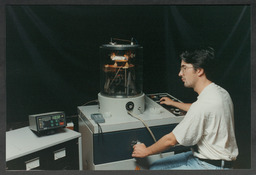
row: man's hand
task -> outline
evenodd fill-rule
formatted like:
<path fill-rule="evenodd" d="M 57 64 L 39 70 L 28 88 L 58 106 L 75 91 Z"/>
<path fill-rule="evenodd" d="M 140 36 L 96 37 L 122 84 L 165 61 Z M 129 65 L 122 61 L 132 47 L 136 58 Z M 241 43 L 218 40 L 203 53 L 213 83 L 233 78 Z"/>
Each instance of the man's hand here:
<path fill-rule="evenodd" d="M 162 97 L 160 100 L 160 104 L 173 105 L 173 103 L 174 101 L 167 97 Z"/>
<path fill-rule="evenodd" d="M 146 144 L 140 143 L 142 144 L 137 144 L 133 146 L 133 150 L 134 148 L 132 155 L 132 157 L 142 158 L 146 157 L 150 155 L 150 151 L 149 150 L 145 145 Z"/>
<path fill-rule="evenodd" d="M 160 153 L 168 149 L 170 149 L 170 147 L 174 146 L 178 143 L 174 134 L 172 132 L 170 133 L 165 135 L 155 143 L 148 147 L 144 146 L 146 145 L 142 143 L 134 145 L 133 148 L 134 149 L 132 155 L 132 157 L 143 158 L 152 155 Z"/>
<path fill-rule="evenodd" d="M 176 107 L 184 111 L 188 111 L 191 105 L 191 103 L 187 103 L 177 102 L 167 97 L 162 97 L 160 100 L 160 104 L 165 104 L 167 105 Z"/>

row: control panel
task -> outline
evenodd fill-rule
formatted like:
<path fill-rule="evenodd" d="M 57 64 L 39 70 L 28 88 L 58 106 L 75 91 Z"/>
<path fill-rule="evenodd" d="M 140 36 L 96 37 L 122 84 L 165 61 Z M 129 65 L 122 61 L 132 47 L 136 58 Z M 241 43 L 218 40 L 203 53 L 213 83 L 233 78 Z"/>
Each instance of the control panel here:
<path fill-rule="evenodd" d="M 180 109 L 173 106 L 169 106 L 164 104 L 160 104 L 160 99 L 163 97 L 167 97 L 173 100 L 173 101 L 180 102 L 182 103 L 183 102 L 179 100 L 171 95 L 167 93 L 157 93 L 153 94 L 148 94 L 147 96 L 152 100 L 163 107 L 164 108 L 176 116 L 183 116 L 187 113 L 186 112 Z"/>
<path fill-rule="evenodd" d="M 39 114 L 29 115 L 29 128 L 34 131 L 36 132 L 40 132 L 48 130 L 52 130 L 53 129 L 66 127 L 66 123 L 65 114 L 64 112 L 48 112 L 50 113 L 45 113 Z"/>

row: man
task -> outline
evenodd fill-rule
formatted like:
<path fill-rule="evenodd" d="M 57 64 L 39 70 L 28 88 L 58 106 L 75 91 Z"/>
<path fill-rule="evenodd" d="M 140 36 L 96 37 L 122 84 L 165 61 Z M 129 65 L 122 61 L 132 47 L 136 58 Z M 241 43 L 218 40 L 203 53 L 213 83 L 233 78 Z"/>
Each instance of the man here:
<path fill-rule="evenodd" d="M 175 102 L 165 96 L 160 100 L 161 104 L 172 105 L 188 112 L 187 113 L 182 121 L 176 126 L 172 132 L 164 136 L 151 146 L 147 147 L 143 144 L 138 144 L 133 147 L 134 149 L 131 156 L 141 158 L 156 154 L 168 149 L 176 144 L 180 144 L 186 146 L 197 146 L 197 151 L 192 150 L 187 152 L 178 154 L 158 160 L 152 164 L 150 169 L 154 170 L 167 169 L 228 169 L 232 168 L 232 163 L 236 158 L 238 154 L 238 150 L 235 137 L 234 128 L 234 119 L 233 104 L 228 92 L 210 80 L 210 75 L 214 59 L 214 50 L 211 48 L 202 48 L 190 52 L 186 51 L 181 54 L 181 66 L 179 75 L 184 83 L 184 87 L 193 88 L 196 93 L 198 93 L 197 101 L 191 104 Z"/>

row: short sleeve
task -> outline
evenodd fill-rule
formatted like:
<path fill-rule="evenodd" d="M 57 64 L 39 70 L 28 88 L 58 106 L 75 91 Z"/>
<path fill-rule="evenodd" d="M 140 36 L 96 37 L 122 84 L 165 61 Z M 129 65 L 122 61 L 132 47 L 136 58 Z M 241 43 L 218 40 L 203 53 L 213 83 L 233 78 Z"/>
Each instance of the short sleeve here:
<path fill-rule="evenodd" d="M 195 103 L 193 103 L 190 108 L 190 109 L 181 122 L 175 127 L 173 131 L 172 131 L 175 136 L 178 143 L 185 146 L 191 146 L 197 144 L 203 135 L 204 129 L 204 118 L 205 114 L 204 114 L 203 110 L 197 109 L 197 106 L 199 106 Z"/>

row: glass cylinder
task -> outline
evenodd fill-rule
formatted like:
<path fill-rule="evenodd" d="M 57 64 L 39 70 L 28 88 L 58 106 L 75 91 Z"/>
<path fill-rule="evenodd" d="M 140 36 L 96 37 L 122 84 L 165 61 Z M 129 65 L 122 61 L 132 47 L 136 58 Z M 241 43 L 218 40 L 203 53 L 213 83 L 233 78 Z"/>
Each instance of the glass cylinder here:
<path fill-rule="evenodd" d="M 142 94 L 143 72 L 143 52 L 142 54 L 143 48 L 139 45 L 125 44 L 119 45 L 121 44 L 115 44 L 107 44 L 100 46 L 100 57 L 101 73 L 100 75 L 101 79 L 100 83 L 101 89 L 101 94 L 105 96 L 114 97 L 119 97 L 124 98 L 137 96 Z"/>

